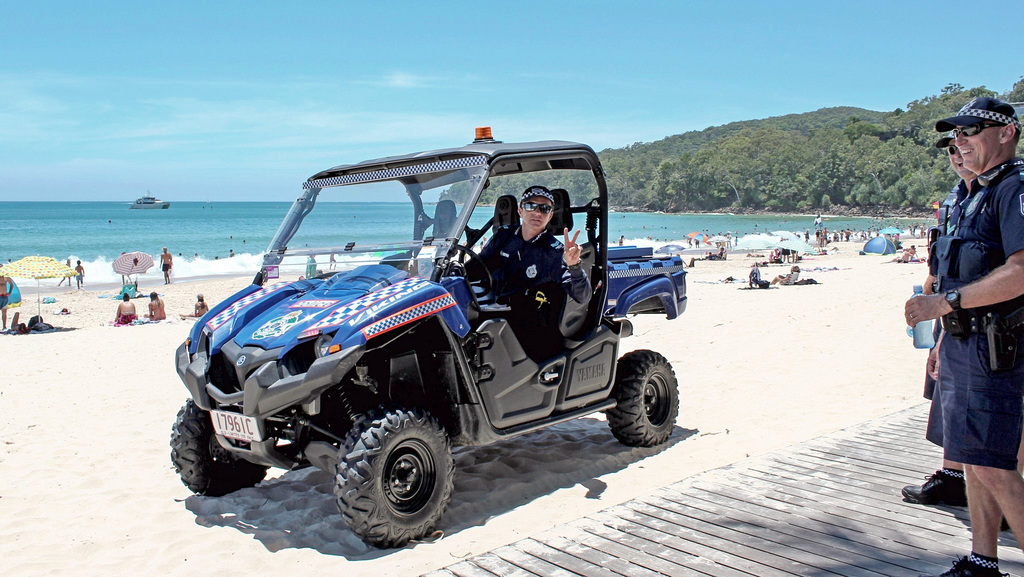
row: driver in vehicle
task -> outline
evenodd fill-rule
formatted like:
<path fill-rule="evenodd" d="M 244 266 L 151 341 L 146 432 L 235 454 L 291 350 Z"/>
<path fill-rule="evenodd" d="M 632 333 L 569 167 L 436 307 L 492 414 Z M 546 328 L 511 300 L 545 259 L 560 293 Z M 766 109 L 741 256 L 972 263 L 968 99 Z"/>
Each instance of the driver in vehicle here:
<path fill-rule="evenodd" d="M 581 248 L 576 242 L 579 230 L 570 239 L 568 229 L 563 229 L 564 243 L 547 230 L 554 213 L 554 196 L 544 186 L 531 186 L 522 194 L 518 211 L 522 225 L 500 227 L 481 251 L 480 258 L 492 273 L 492 281 L 498 304 L 509 304 L 511 312 L 507 320 L 527 355 L 538 362 L 556 353 L 561 347 L 562 336 L 559 330 L 559 318 L 566 295 L 581 304 L 587 304 L 592 293 L 590 281 L 580 262 Z"/>
<path fill-rule="evenodd" d="M 531 186 L 522 195 L 518 210 L 522 224 L 516 227 L 504 226 L 498 229 L 492 238 L 481 250 L 480 257 L 491 271 L 495 290 L 499 302 L 508 303 L 514 295 L 520 295 L 532 288 L 545 283 L 556 283 L 561 285 L 565 293 L 579 303 L 587 303 L 592 292 L 589 278 L 580 263 L 581 248 L 576 242 L 580 230 L 570 240 L 568 228 L 563 230 L 564 244 L 546 230 L 552 218 L 554 209 L 554 198 L 547 188 L 540 186 Z"/>

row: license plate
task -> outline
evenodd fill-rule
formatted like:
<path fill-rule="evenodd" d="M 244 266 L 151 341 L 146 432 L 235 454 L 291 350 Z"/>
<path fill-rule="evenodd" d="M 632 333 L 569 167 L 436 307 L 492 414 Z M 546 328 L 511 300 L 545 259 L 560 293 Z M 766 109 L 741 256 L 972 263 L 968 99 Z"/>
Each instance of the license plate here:
<path fill-rule="evenodd" d="M 237 413 L 214 410 L 210 412 L 213 425 L 217 433 L 225 437 L 250 442 L 257 442 L 262 440 L 256 419 L 252 417 L 242 415 Z"/>

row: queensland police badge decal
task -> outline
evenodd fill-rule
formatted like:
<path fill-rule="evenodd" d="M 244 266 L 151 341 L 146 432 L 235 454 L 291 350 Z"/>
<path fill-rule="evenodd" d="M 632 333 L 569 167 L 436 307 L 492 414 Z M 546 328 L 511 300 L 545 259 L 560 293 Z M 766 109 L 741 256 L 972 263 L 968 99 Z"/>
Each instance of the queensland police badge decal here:
<path fill-rule="evenodd" d="M 531 264 L 525 271 L 528 278 L 535 278 L 537 275 L 537 268 L 535 264 Z M 1024 211 L 1024 204 L 1022 204 L 1022 211 Z M 1024 199 L 1022 199 L 1022 203 L 1024 203 Z"/>

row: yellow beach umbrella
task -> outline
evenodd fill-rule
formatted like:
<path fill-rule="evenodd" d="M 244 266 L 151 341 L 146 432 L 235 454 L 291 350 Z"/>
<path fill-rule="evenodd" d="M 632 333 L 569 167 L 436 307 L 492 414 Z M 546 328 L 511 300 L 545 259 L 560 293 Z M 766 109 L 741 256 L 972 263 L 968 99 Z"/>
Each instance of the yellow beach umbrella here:
<path fill-rule="evenodd" d="M 0 276 L 7 276 L 17 278 L 28 278 L 37 280 L 37 314 L 41 314 L 41 295 L 39 289 L 39 279 L 52 278 L 72 277 L 77 275 L 77 271 L 51 257 L 39 256 L 30 256 L 4 265 L 0 269 Z"/>

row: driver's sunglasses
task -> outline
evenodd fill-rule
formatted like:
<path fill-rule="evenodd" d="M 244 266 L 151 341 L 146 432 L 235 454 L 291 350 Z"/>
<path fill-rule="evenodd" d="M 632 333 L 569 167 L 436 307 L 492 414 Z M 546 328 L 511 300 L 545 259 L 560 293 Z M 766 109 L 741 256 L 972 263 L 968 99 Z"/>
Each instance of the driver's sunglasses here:
<path fill-rule="evenodd" d="M 987 128 L 994 127 L 1004 126 L 1003 124 L 982 122 L 977 124 L 954 129 L 952 131 L 952 136 L 957 137 L 961 136 L 965 137 L 969 137 L 977 135 L 983 130 Z"/>
<path fill-rule="evenodd" d="M 540 203 L 530 202 L 523 202 L 521 205 L 522 208 L 528 212 L 533 212 L 538 211 L 544 214 L 548 214 L 552 212 L 554 207 L 552 205 Z"/>
<path fill-rule="evenodd" d="M 952 156 L 959 153 L 958 149 L 955 145 L 950 145 L 947 150 L 949 155 Z"/>

